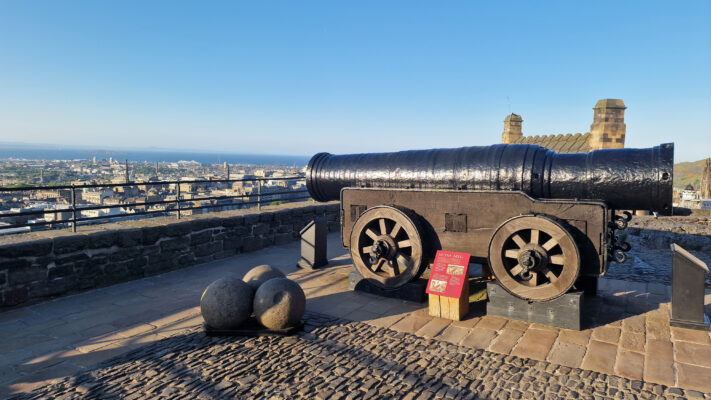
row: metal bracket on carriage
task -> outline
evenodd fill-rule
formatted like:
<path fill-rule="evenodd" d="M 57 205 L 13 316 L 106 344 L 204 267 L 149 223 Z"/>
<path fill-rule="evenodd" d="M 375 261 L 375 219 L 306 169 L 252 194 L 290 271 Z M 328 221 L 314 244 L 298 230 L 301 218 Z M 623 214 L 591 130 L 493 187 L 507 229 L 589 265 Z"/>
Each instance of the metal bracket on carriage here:
<path fill-rule="evenodd" d="M 607 250 L 609 259 L 619 263 L 624 263 L 627 259 L 626 252 L 630 251 L 632 247 L 629 243 L 625 241 L 626 237 L 626 233 L 622 232 L 627 228 L 629 222 L 632 218 L 632 214 L 627 211 L 623 211 L 624 216 L 614 214 L 612 221 L 608 222 L 608 233 L 607 231 L 608 243 Z"/>

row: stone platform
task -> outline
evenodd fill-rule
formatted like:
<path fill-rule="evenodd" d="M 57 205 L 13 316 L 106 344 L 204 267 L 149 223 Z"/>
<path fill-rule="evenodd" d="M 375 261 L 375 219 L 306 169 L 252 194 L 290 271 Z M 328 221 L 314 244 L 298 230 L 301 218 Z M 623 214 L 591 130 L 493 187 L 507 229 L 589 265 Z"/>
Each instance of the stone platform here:
<path fill-rule="evenodd" d="M 314 271 L 297 270 L 293 265 L 300 252 L 296 242 L 127 283 L 0 313 L 0 384 L 0 397 L 36 391 L 23 399 L 58 394 L 81 397 L 98 387 L 110 393 L 134 398 L 163 396 L 214 397 L 223 392 L 242 398 L 262 398 L 267 394 L 288 398 L 327 395 L 343 392 L 352 398 L 383 393 L 409 398 L 436 398 L 438 394 L 458 396 L 521 397 L 616 397 L 618 392 L 633 394 L 639 398 L 678 397 L 711 399 L 711 337 L 710 333 L 669 327 L 668 306 L 670 287 L 658 283 L 600 279 L 600 296 L 589 301 L 597 303 L 596 313 L 585 318 L 591 328 L 578 332 L 484 315 L 484 304 L 474 303 L 466 320 L 454 322 L 428 316 L 426 305 L 348 291 L 347 278 L 352 268 L 336 234 L 329 235 L 330 267 Z M 255 265 L 270 263 L 301 284 L 307 296 L 309 333 L 296 338 L 206 338 L 200 331 L 199 298 L 204 286 L 228 273 L 242 275 Z M 301 369 L 288 376 L 279 374 L 281 362 Z M 711 290 L 706 295 L 706 311 L 711 313 Z M 131 392 L 116 392 L 130 387 Z M 497 378 L 508 384 L 498 385 Z"/>

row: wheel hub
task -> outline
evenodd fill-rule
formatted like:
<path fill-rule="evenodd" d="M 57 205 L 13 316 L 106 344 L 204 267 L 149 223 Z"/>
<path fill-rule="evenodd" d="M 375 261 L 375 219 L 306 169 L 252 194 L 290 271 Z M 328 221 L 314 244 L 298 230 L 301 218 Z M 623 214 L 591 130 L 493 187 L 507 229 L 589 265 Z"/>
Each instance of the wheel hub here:
<path fill-rule="evenodd" d="M 391 248 L 390 244 L 386 241 L 382 240 L 378 240 L 373 243 L 371 250 L 371 254 L 370 258 L 371 264 L 375 264 L 380 257 L 389 258 L 387 257 L 391 252 Z"/>
<path fill-rule="evenodd" d="M 539 271 L 548 265 L 549 261 L 547 252 L 539 244 L 529 243 L 519 251 L 518 258 L 518 262 L 523 269 L 519 274 L 522 279 L 527 280 L 531 279 L 530 273 L 533 271 Z"/>
<path fill-rule="evenodd" d="M 398 249 L 395 242 L 390 236 L 386 235 L 382 235 L 376 240 L 371 247 L 371 251 L 370 260 L 371 264 L 376 264 L 379 258 L 383 258 L 389 260 L 394 259 Z"/>

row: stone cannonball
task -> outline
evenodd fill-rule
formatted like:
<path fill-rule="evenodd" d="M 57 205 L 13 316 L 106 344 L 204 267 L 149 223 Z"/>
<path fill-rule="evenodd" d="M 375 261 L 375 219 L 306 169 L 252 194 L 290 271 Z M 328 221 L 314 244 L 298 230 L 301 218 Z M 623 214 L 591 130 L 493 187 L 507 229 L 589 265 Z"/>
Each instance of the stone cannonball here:
<path fill-rule="evenodd" d="M 254 294 L 254 290 L 237 276 L 218 279 L 206 287 L 200 300 L 201 312 L 206 323 L 211 327 L 217 329 L 233 329 L 237 328 L 251 316 L 252 312 Z"/>
<path fill-rule="evenodd" d="M 254 303 L 254 312 L 257 319 L 264 327 L 271 329 L 285 329 L 296 325 L 301 319 L 305 311 L 306 303 L 306 298 L 304 292 L 297 282 L 284 278 L 275 278 L 266 282 L 259 288 L 255 294 Z"/>
<path fill-rule="evenodd" d="M 253 268 L 244 276 L 243 281 L 250 285 L 255 292 L 262 284 L 269 280 L 273 278 L 284 278 L 285 276 L 281 271 L 269 265 L 264 264 Z"/>

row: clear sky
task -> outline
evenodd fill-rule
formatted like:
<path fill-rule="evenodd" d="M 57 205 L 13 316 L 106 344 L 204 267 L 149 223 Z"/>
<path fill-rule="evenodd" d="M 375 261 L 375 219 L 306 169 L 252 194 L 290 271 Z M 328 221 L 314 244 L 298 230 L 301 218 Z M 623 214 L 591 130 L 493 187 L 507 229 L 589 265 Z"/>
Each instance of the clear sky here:
<path fill-rule="evenodd" d="M 107 1 L 0 1 L 0 141 L 79 144 L 107 148 L 163 148 L 223 152 L 309 155 L 322 151 L 344 153 L 499 144 L 505 116 L 512 111 L 523 116 L 524 135 L 589 132 L 596 100 L 621 97 L 626 102 L 627 147 L 647 147 L 674 140 L 677 161 L 689 161 L 711 156 L 711 1 L 457 1 L 445 2 L 325 1 L 321 2 Z"/>

